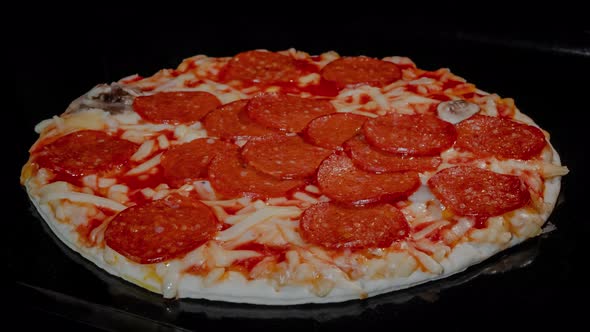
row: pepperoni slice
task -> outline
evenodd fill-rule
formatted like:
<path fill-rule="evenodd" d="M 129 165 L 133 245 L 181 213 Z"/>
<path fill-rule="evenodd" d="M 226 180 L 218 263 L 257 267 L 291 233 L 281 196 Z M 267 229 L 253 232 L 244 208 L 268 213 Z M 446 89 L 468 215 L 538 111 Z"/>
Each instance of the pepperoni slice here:
<path fill-rule="evenodd" d="M 336 112 L 335 108 L 329 101 L 325 100 L 304 98 L 276 93 L 264 93 L 258 95 L 251 100 L 247 106 L 248 115 L 255 121 L 265 126 L 289 132 L 299 132 L 303 130 L 310 121 L 320 116 Z"/>
<path fill-rule="evenodd" d="M 115 174 L 121 171 L 121 169 L 128 161 L 130 157 L 134 154 L 138 147 L 137 145 L 129 141 L 113 137 L 101 131 L 86 130 L 82 130 L 61 137 L 51 143 L 40 148 L 36 154 L 35 161 L 43 168 L 49 168 L 57 173 L 72 176 L 84 176 L 92 174 L 99 174 L 103 175 L 109 173 Z"/>
<path fill-rule="evenodd" d="M 220 229 L 220 225 L 209 207 L 199 201 L 175 194 L 146 204 L 133 206 L 118 214 L 109 224 L 105 232 L 105 240 L 107 245 L 130 260 L 143 264 L 156 263 L 180 257 L 201 245 L 212 238 L 216 232 Z"/>
<path fill-rule="evenodd" d="M 407 238 L 410 232 L 410 227 L 402 212 L 390 204 L 384 204 L 368 207 L 345 207 L 330 203 L 320 203 L 312 206 L 304 211 L 301 218 L 300 227 L 303 239 L 308 242 L 332 249 L 349 248 L 358 249 L 388 247 L 395 241 L 399 241 Z"/>
<path fill-rule="evenodd" d="M 214 95 L 207 92 L 195 91 L 176 91 L 172 92 L 162 92 L 147 96 L 140 96 L 135 99 L 133 105 L 134 110 L 143 118 L 151 122 L 177 124 L 190 123 L 198 121 L 208 113 L 218 107 L 221 103 Z"/>
<path fill-rule="evenodd" d="M 544 135 L 541 130 L 536 127 L 515 122 L 505 118 L 476 115 L 461 122 L 456 126 L 458 134 L 457 141 L 455 147 L 460 150 L 466 150 L 474 153 L 479 156 L 494 156 L 507 159 L 518 159 L 527 160 L 539 155 L 547 143 Z"/>
<path fill-rule="evenodd" d="M 368 120 L 363 127 L 363 132 L 368 143 L 384 151 L 401 154 L 422 155 L 437 155 L 443 151 L 451 147 L 455 141 L 457 134 L 453 125 L 440 119 L 433 115 L 421 114 L 410 115 L 394 113 Z"/>
<path fill-rule="evenodd" d="M 351 159 L 344 155 L 333 154 L 322 162 L 318 170 L 317 179 L 321 191 L 327 196 L 336 201 L 349 204 L 358 205 L 376 202 L 389 202 L 405 198 L 415 191 L 421 185 L 417 172 L 404 172 L 377 174 L 367 172 L 355 167 Z"/>
<path fill-rule="evenodd" d="M 359 135 L 345 142 L 344 147 L 346 152 L 352 159 L 356 166 L 364 170 L 371 172 L 395 172 L 411 170 L 421 172 L 435 170 L 440 164 L 442 160 L 437 156 L 418 156 L 395 154 L 384 152 L 374 148 L 368 144 L 362 136 Z"/>
<path fill-rule="evenodd" d="M 339 87 L 344 87 L 348 85 L 363 84 L 367 84 L 380 87 L 398 80 L 402 77 L 400 69 L 393 63 L 372 58 L 360 56 L 361 57 L 346 57 L 335 60 L 329 63 L 321 70 L 321 75 L 324 80 L 335 82 Z"/>
<path fill-rule="evenodd" d="M 249 100 L 239 100 L 220 107 L 206 115 L 203 120 L 203 124 L 209 135 L 225 139 L 246 138 L 256 136 L 262 136 L 276 132 L 275 130 L 263 126 L 251 120 L 247 115 L 245 108 Z"/>
<path fill-rule="evenodd" d="M 238 148 L 236 145 L 209 138 L 200 138 L 187 143 L 173 146 L 162 155 L 161 164 L 163 166 L 165 181 L 173 187 L 179 187 L 186 183 L 199 179 L 207 178 L 207 170 L 210 163 L 214 157 L 220 154 L 230 153 Z"/>
<path fill-rule="evenodd" d="M 255 169 L 243 163 L 238 152 L 226 154 L 219 155 L 211 161 L 208 174 L 211 185 L 218 192 L 230 198 L 238 197 L 243 195 L 266 198 L 284 196 L 290 191 L 305 184 L 303 180 L 280 180 L 266 174 L 259 172 Z"/>
<path fill-rule="evenodd" d="M 250 81 L 256 83 L 271 83 L 290 82 L 299 78 L 299 72 L 294 61 L 291 57 L 273 52 L 261 51 L 249 51 L 240 53 L 233 57 L 224 68 L 222 72 L 222 80 L 227 81 L 235 80 Z"/>
<path fill-rule="evenodd" d="M 341 146 L 346 141 L 358 133 L 364 123 L 368 118 L 362 115 L 347 113 L 335 113 L 316 118 L 308 124 L 304 132 L 309 141 L 315 145 L 330 149 L 335 149 Z"/>
<path fill-rule="evenodd" d="M 429 179 L 428 184 L 434 194 L 442 203 L 446 207 L 456 214 L 463 216 L 486 217 L 500 215 L 526 205 L 530 200 L 530 194 L 520 178 L 516 176 L 500 174 L 490 171 L 470 166 L 457 166 L 442 170 Z"/>
<path fill-rule="evenodd" d="M 319 165 L 333 151 L 306 143 L 303 139 L 298 136 L 272 135 L 249 140 L 243 147 L 242 152 L 242 156 L 249 165 L 264 173 L 280 179 L 304 178 L 314 175 Z"/>

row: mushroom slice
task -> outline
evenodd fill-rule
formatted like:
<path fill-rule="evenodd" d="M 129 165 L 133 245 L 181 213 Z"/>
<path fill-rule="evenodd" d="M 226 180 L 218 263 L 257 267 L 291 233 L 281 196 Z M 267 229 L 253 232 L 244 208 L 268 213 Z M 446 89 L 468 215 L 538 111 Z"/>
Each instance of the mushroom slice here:
<path fill-rule="evenodd" d="M 96 86 L 88 92 L 71 103 L 65 113 L 66 114 L 74 113 L 82 110 L 94 108 L 101 109 L 112 114 L 120 113 L 126 110 L 130 110 L 132 107 L 133 100 L 136 96 L 141 95 L 141 92 L 135 88 L 117 83 L 109 84 L 100 84 Z"/>
<path fill-rule="evenodd" d="M 479 106 L 473 103 L 462 100 L 455 100 L 451 101 L 441 102 L 437 107 L 437 113 L 439 118 L 450 123 L 455 124 L 460 122 L 470 117 L 479 112 L 480 109 Z"/>

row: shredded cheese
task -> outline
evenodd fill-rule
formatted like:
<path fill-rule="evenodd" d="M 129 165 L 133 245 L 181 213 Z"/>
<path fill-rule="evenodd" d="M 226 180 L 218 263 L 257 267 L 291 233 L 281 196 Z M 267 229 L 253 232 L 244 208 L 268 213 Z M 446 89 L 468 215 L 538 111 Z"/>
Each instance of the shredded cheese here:
<path fill-rule="evenodd" d="M 168 148 L 170 145 L 169 141 L 165 135 L 159 135 L 157 138 L 159 148 L 162 149 L 168 149 Z"/>
<path fill-rule="evenodd" d="M 303 201 L 308 203 L 315 204 L 319 202 L 318 199 L 315 198 L 305 193 L 301 192 L 295 192 L 297 193 L 293 194 L 293 198 Z"/>
<path fill-rule="evenodd" d="M 440 274 L 442 273 L 444 269 L 443 268 L 438 262 L 428 255 L 419 250 L 411 249 L 411 251 L 414 256 L 427 271 L 436 274 Z"/>
<path fill-rule="evenodd" d="M 137 175 L 148 171 L 152 168 L 160 164 L 162 152 L 153 157 L 147 161 L 132 169 L 125 174 L 128 175 Z"/>
<path fill-rule="evenodd" d="M 73 192 L 53 192 L 46 195 L 41 198 L 41 203 L 45 203 L 53 201 L 62 199 L 66 199 L 73 202 L 88 203 L 110 209 L 114 211 L 121 211 L 127 208 L 126 206 L 117 202 L 113 200 L 94 195 L 87 194 L 83 193 Z"/>
<path fill-rule="evenodd" d="M 244 220 L 225 230 L 218 233 L 216 239 L 220 241 L 227 241 L 238 236 L 248 229 L 270 218 L 295 218 L 299 216 L 302 211 L 295 207 L 266 207 L 255 212 Z"/>
<path fill-rule="evenodd" d="M 213 266 L 218 267 L 226 267 L 230 266 L 233 262 L 237 260 L 241 260 L 261 256 L 261 254 L 255 251 L 249 250 L 227 250 L 216 244 L 212 243 L 208 248 L 208 252 L 211 256 L 212 259 L 208 262 Z"/>
<path fill-rule="evenodd" d="M 413 238 L 417 240 L 421 239 L 425 237 L 434 231 L 447 225 L 451 223 L 450 222 L 446 220 L 439 220 L 426 227 L 420 231 L 415 233 L 414 232 Z"/>
<path fill-rule="evenodd" d="M 140 161 L 146 158 L 150 155 L 155 144 L 154 140 L 148 140 L 144 142 L 143 142 L 136 152 L 132 155 L 130 159 L 133 161 Z"/>

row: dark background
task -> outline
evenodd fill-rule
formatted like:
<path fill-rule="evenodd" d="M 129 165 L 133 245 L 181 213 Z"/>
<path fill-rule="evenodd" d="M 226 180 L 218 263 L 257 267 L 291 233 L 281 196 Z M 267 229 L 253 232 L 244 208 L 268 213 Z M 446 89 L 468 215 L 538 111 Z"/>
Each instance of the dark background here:
<path fill-rule="evenodd" d="M 2 263 L 10 281 L 4 299 L 10 309 L 6 316 L 24 329 L 39 326 L 44 328 L 63 327 L 80 330 L 135 330 L 160 331 L 236 327 L 241 330 L 278 329 L 312 330 L 384 327 L 388 329 L 416 327 L 461 330 L 505 328 L 514 324 L 535 328 L 556 324 L 563 328 L 572 327 L 583 319 L 590 288 L 587 275 L 589 225 L 588 216 L 588 122 L 585 118 L 589 108 L 590 31 L 579 25 L 544 22 L 526 26 L 513 18 L 498 15 L 490 26 L 478 25 L 466 20 L 446 20 L 421 16 L 405 18 L 362 16 L 347 18 L 332 16 L 299 20 L 274 17 L 215 17 L 207 21 L 175 18 L 165 11 L 145 17 L 126 12 L 122 14 L 45 16 L 42 12 L 21 22 L 30 30 L 7 27 L 9 60 L 5 65 L 12 92 L 5 110 L 10 120 L 8 189 L 10 218 L 2 218 L 7 226 L 2 243 Z M 295 306 L 280 308 L 228 304 L 194 300 L 169 301 L 103 273 L 60 244 L 47 230 L 33 211 L 17 179 L 28 156 L 27 150 L 37 137 L 33 130 L 35 123 L 64 111 L 71 101 L 98 83 L 115 81 L 134 72 L 147 77 L 162 68 L 175 68 L 183 58 L 194 55 L 231 56 L 241 51 L 258 48 L 281 50 L 292 47 L 314 54 L 336 49 L 341 55 L 408 56 L 421 68 L 431 70 L 446 67 L 484 90 L 515 99 L 517 107 L 550 133 L 552 142 L 572 172 L 564 178 L 560 203 L 550 219 L 558 229 L 452 278 L 377 298 L 334 305 Z"/>

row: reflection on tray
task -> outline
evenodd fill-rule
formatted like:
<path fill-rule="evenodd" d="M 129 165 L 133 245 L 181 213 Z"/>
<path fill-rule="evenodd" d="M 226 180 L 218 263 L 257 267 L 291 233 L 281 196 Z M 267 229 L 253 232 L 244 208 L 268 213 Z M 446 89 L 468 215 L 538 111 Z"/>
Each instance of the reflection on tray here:
<path fill-rule="evenodd" d="M 316 304 L 281 306 L 265 306 L 190 299 L 166 300 L 161 295 L 150 292 L 107 273 L 68 248 L 55 236 L 46 224 L 42 222 L 43 228 L 66 255 L 78 264 L 82 265 L 103 281 L 110 296 L 110 302 L 105 304 L 96 304 L 61 293 L 24 284 L 20 284 L 55 300 L 66 307 L 86 307 L 86 313 L 90 310 L 99 318 L 102 314 L 106 317 L 127 315 L 126 319 L 147 319 L 152 322 L 168 324 L 196 315 L 205 316 L 210 319 L 236 318 L 255 319 L 279 319 L 292 318 L 311 319 L 317 321 L 327 321 L 348 316 L 358 316 L 368 311 L 375 310 L 382 306 L 391 306 L 394 311 L 396 306 L 416 301 L 433 302 L 443 295 L 445 289 L 466 283 L 472 279 L 484 275 L 497 274 L 524 267 L 532 263 L 538 253 L 542 237 L 537 237 L 497 255 L 454 276 L 363 300 L 355 300 L 342 303 L 328 304 Z M 34 208 L 31 211 L 40 219 Z"/>

